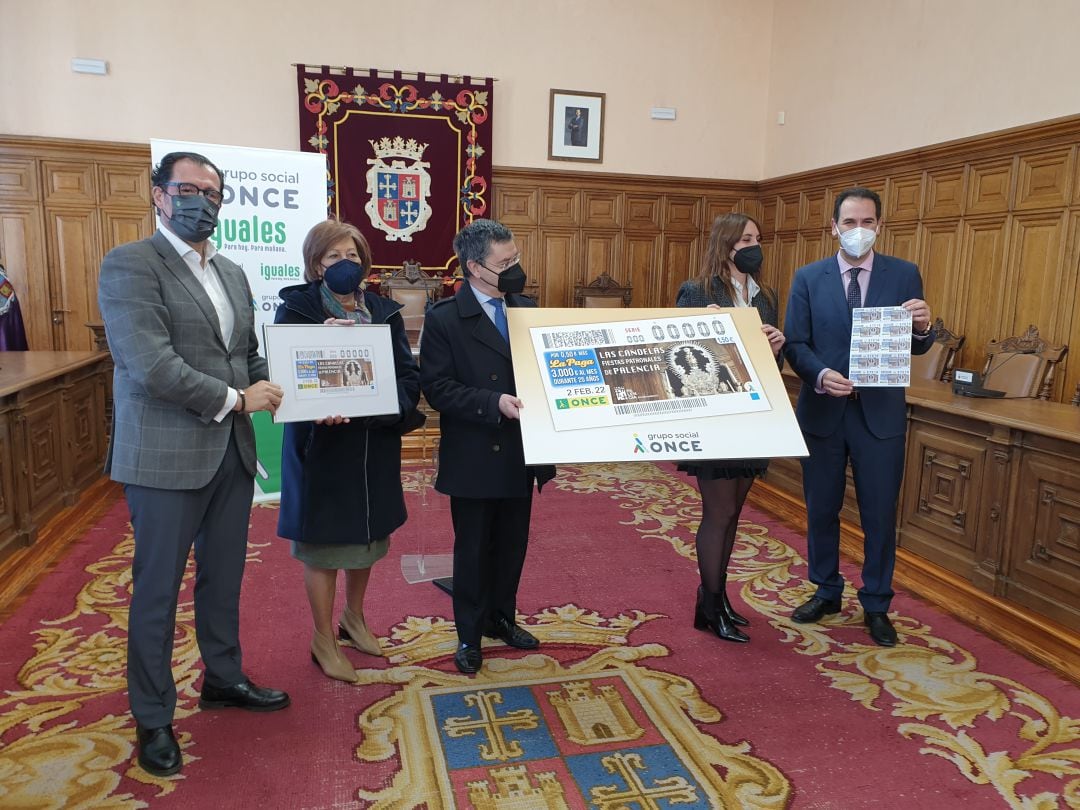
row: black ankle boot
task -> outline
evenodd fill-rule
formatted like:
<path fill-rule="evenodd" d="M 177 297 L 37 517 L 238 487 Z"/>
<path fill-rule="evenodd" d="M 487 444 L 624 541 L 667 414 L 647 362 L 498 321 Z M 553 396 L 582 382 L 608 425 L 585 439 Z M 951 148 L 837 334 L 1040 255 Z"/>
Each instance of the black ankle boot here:
<path fill-rule="evenodd" d="M 744 643 L 749 641 L 749 637 L 735 626 L 721 605 L 723 599 L 718 595 L 709 592 L 699 585 L 695 615 L 694 628 L 701 630 L 708 629 L 720 638 L 725 640 Z"/>
<path fill-rule="evenodd" d="M 733 625 L 745 627 L 749 625 L 749 621 L 744 617 L 735 611 L 732 606 L 726 591 L 727 579 L 726 574 L 721 580 L 720 586 L 721 604 L 722 608 Z"/>

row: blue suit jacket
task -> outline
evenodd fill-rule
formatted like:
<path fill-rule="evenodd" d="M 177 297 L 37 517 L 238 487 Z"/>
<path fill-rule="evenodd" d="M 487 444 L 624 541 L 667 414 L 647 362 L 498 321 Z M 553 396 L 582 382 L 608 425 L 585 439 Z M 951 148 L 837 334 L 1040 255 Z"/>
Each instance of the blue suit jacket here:
<path fill-rule="evenodd" d="M 785 357 L 803 382 L 796 406 L 796 415 L 803 431 L 814 436 L 828 436 L 837 429 L 849 400 L 814 392 L 821 369 L 830 368 L 848 377 L 851 333 L 851 321 L 836 255 L 800 268 L 795 274 L 785 316 Z M 922 280 L 916 265 L 897 258 L 875 253 L 864 307 L 897 306 L 908 300 L 923 298 Z M 905 388 L 867 388 L 860 391 L 864 415 L 870 431 L 880 439 L 904 435 L 906 428 Z M 912 354 L 926 353 L 933 341 L 933 335 L 922 339 L 912 338 Z"/>

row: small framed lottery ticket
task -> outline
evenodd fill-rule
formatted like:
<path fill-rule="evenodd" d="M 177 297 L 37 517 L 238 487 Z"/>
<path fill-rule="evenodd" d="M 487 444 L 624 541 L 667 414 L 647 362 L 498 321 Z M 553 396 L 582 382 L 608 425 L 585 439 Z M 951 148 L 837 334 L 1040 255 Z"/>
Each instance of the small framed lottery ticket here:
<path fill-rule="evenodd" d="M 357 417 L 396 413 L 399 408 L 390 326 L 384 324 L 346 326 L 277 324 L 264 326 L 264 345 L 268 361 L 270 378 L 284 389 L 283 399 L 274 417 L 275 422 L 307 421 L 334 416 Z"/>

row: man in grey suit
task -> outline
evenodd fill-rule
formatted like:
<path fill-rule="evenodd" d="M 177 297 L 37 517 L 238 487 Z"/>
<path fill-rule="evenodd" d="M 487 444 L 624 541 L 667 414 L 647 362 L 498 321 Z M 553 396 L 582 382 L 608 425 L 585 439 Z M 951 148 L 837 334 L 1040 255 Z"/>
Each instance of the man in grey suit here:
<path fill-rule="evenodd" d="M 258 355 L 251 291 L 241 268 L 219 254 L 208 240 L 216 226 L 224 185 L 222 172 L 205 157 L 192 153 L 169 153 L 152 172 L 152 194 L 161 225 L 151 238 L 120 246 L 103 258 L 98 297 L 114 362 L 114 422 L 105 471 L 123 485 L 134 531 L 133 592 L 129 613 L 128 682 L 130 707 L 137 723 L 138 762 L 145 771 L 160 776 L 179 772 L 183 760 L 171 726 L 177 697 L 171 666 L 178 594 L 188 555 L 194 544 L 197 571 L 194 591 L 196 634 L 206 671 L 199 704 L 203 709 L 231 707 L 270 712 L 290 704 L 286 693 L 256 686 L 243 674 L 238 636 L 240 587 L 244 568 L 256 459 L 250 412 L 277 409 L 282 389 L 269 381 L 266 361 Z"/>

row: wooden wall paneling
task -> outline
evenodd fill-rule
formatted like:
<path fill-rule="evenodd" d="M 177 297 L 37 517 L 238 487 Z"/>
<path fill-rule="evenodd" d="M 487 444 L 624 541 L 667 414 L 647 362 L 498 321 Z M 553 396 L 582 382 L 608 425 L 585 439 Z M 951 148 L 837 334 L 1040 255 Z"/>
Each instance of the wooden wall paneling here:
<path fill-rule="evenodd" d="M 779 198 L 773 195 L 766 195 L 761 199 L 762 215 L 759 221 L 765 234 L 775 234 L 778 229 L 777 222 L 779 203 Z"/>
<path fill-rule="evenodd" d="M 536 187 L 531 188 L 515 186 L 504 183 L 498 183 L 495 189 L 495 194 L 493 216 L 504 224 L 513 229 L 517 226 L 529 226 L 534 227 L 539 224 L 539 203 L 540 189 Z"/>
<path fill-rule="evenodd" d="M 925 179 L 923 173 L 919 173 L 888 178 L 886 182 L 886 193 L 883 199 L 884 210 L 883 215 L 886 222 L 902 222 L 918 220 L 922 213 L 923 192 Z"/>
<path fill-rule="evenodd" d="M 97 303 L 97 284 L 101 254 L 96 212 L 91 209 L 54 209 L 46 208 L 47 245 L 50 258 L 49 279 L 54 345 L 64 350 L 94 350 L 93 333 L 84 325 L 89 321 L 101 321 Z"/>
<path fill-rule="evenodd" d="M 704 201 L 704 210 L 701 229 L 706 241 L 711 231 L 714 221 L 719 217 L 731 212 L 740 211 L 756 218 L 755 214 L 741 208 L 743 201 L 733 200 L 729 198 L 721 198 L 707 197 Z"/>
<path fill-rule="evenodd" d="M 664 199 L 662 226 L 665 232 L 692 233 L 697 234 L 703 231 L 703 199 L 699 196 L 673 195 L 666 195 Z"/>
<path fill-rule="evenodd" d="M 1016 157 L 1001 159 L 971 164 L 967 186 L 967 200 L 965 210 L 965 214 L 1000 213 L 1010 210 L 1015 174 Z"/>
<path fill-rule="evenodd" d="M 780 302 L 780 319 L 782 328 L 787 299 L 795 271 L 800 265 L 799 234 L 779 234 L 773 239 L 770 261 Z"/>
<path fill-rule="evenodd" d="M 607 273 L 621 284 L 625 284 L 628 280 L 625 273 L 625 269 L 620 263 L 622 234 L 616 231 L 604 230 L 600 231 L 590 230 L 582 230 L 581 239 L 583 256 L 582 261 L 577 264 L 578 271 L 575 276 L 575 284 L 588 284 L 603 273 Z"/>
<path fill-rule="evenodd" d="M 1031 323 L 1038 326 L 1041 336 L 1053 345 L 1062 343 L 1075 301 L 1061 301 L 1059 269 L 1063 263 L 1068 220 L 1065 213 L 1048 212 L 1014 215 L 1012 223 L 1009 256 L 1007 264 L 1009 282 L 1016 292 L 1001 326 L 1008 332 L 1000 337 L 1022 334 Z M 1061 379 L 1056 380 L 1055 393 L 1061 389 Z"/>
<path fill-rule="evenodd" d="M 965 213 L 967 177 L 968 173 L 966 166 L 950 167 L 927 172 L 925 182 L 923 218 L 927 219 L 951 217 L 959 217 Z"/>
<path fill-rule="evenodd" d="M 908 259 L 918 263 L 923 282 L 924 297 L 933 313 L 957 310 L 958 304 L 956 289 L 956 271 L 960 254 L 960 228 L 959 221 L 930 221 L 920 227 L 919 251 L 914 259 Z"/>
<path fill-rule="evenodd" d="M 152 206 L 150 179 L 147 167 L 129 164 L 102 163 L 97 165 L 100 197 L 99 201 L 102 206 L 111 207 L 148 208 Z"/>
<path fill-rule="evenodd" d="M 657 235 L 625 233 L 623 238 L 620 264 L 623 269 L 624 276 L 632 288 L 631 306 L 642 307 L 658 305 L 659 263 L 661 237 Z"/>
<path fill-rule="evenodd" d="M 544 228 L 540 233 L 539 240 L 541 255 L 541 296 L 540 305 L 548 307 L 571 307 L 574 280 L 573 271 L 578 254 L 580 238 L 577 230 L 561 230 Z"/>
<path fill-rule="evenodd" d="M 580 195 L 577 191 L 565 189 L 541 188 L 541 197 L 540 220 L 542 227 L 574 227 L 579 225 L 579 215 Z"/>
<path fill-rule="evenodd" d="M 798 229 L 802 220 L 801 206 L 803 193 L 798 191 L 780 195 L 777 202 L 776 231 L 792 231 Z"/>
<path fill-rule="evenodd" d="M 887 198 L 887 175 L 880 176 L 860 176 L 852 183 L 830 183 L 833 193 L 829 200 L 830 209 L 834 203 L 836 196 L 844 190 L 852 186 L 858 186 L 867 188 L 877 193 L 882 200 L 883 209 L 882 214 L 882 219 L 888 219 L 889 213 L 885 205 Z"/>
<path fill-rule="evenodd" d="M 763 217 L 764 217 L 762 201 L 756 198 L 741 198 L 733 209 L 744 213 L 752 217 L 764 226 Z M 711 228 L 712 221 L 711 219 L 705 223 L 707 228 Z"/>
<path fill-rule="evenodd" d="M 50 350 L 54 349 L 51 319 L 51 309 L 46 278 L 47 255 L 41 208 L 6 205 L 0 196 L 0 263 L 3 263 L 20 304 L 30 350 Z"/>
<path fill-rule="evenodd" d="M 616 229 L 621 227 L 623 222 L 623 209 L 624 195 L 617 191 L 600 191 L 584 190 L 583 195 L 583 214 L 581 224 L 587 228 L 605 228 Z"/>
<path fill-rule="evenodd" d="M 101 235 L 102 241 L 101 250 L 102 256 L 117 246 L 151 236 L 155 228 L 154 214 L 152 210 L 148 208 L 142 211 L 130 210 L 118 210 L 102 207 L 100 211 L 101 219 Z"/>
<path fill-rule="evenodd" d="M 1071 186 L 1074 174 L 1075 147 L 1019 155 L 1018 162 L 1015 202 L 1013 210 L 1024 211 L 1051 208 L 1059 209 L 1067 206 L 1072 192 Z"/>
<path fill-rule="evenodd" d="M 1069 216 L 1068 237 L 1064 261 L 1060 269 L 1060 289 L 1064 302 L 1076 302 L 1080 294 L 1080 211 L 1070 211 Z M 1057 375 L 1062 378 L 1064 392 L 1076 391 L 1080 380 L 1080 315 L 1075 304 L 1070 307 L 1066 306 L 1066 318 L 1062 325 L 1064 339 L 1071 348 L 1063 360 Z"/>
<path fill-rule="evenodd" d="M 800 192 L 799 219 L 798 227 L 802 230 L 817 230 L 831 223 L 831 202 L 826 199 L 828 193 L 828 189 L 817 189 L 810 192 Z"/>
<path fill-rule="evenodd" d="M 32 158 L 0 157 L 0 202 L 35 202 L 39 200 L 36 162 Z"/>
<path fill-rule="evenodd" d="M 888 219 L 883 226 L 881 236 L 881 250 L 886 254 L 907 260 L 914 263 L 920 263 L 919 248 L 920 227 L 914 222 L 898 222 Z"/>
<path fill-rule="evenodd" d="M 946 326 L 955 333 L 966 337 L 966 341 L 957 359 L 957 366 L 980 369 L 985 359 L 985 346 L 991 340 L 1004 336 L 1000 326 L 1008 293 L 1005 272 L 1005 258 L 1007 253 L 1010 217 L 1002 215 L 992 217 L 967 218 L 960 223 L 960 249 L 956 296 L 951 304 L 940 304 L 930 301 L 932 311 L 942 318 Z"/>
<path fill-rule="evenodd" d="M 514 240 L 520 255 L 520 262 L 527 276 L 527 285 L 526 294 L 537 296 L 539 302 L 539 283 L 543 272 L 542 258 L 539 247 L 538 230 L 534 228 L 513 228 Z"/>
<path fill-rule="evenodd" d="M 804 233 L 800 232 L 797 237 L 796 260 L 795 270 L 805 265 L 818 261 L 831 253 L 835 253 L 834 242 L 829 233 L 821 230 L 816 232 Z M 782 291 L 786 298 L 787 288 Z"/>
<path fill-rule="evenodd" d="M 701 238 L 696 235 L 687 235 L 672 233 L 664 233 L 662 240 L 662 257 L 657 297 L 653 306 L 662 307 L 674 307 L 678 290 L 684 281 L 697 274 L 700 263 L 699 249 Z"/>
<path fill-rule="evenodd" d="M 662 200 L 660 194 L 646 194 L 628 193 L 625 197 L 625 223 L 624 227 L 628 230 L 657 232 L 661 231 L 661 206 Z"/>
<path fill-rule="evenodd" d="M 58 205 L 71 204 L 92 206 L 98 203 L 95 164 L 90 161 L 58 161 L 46 160 L 41 163 L 44 193 L 43 197 L 46 205 Z"/>

